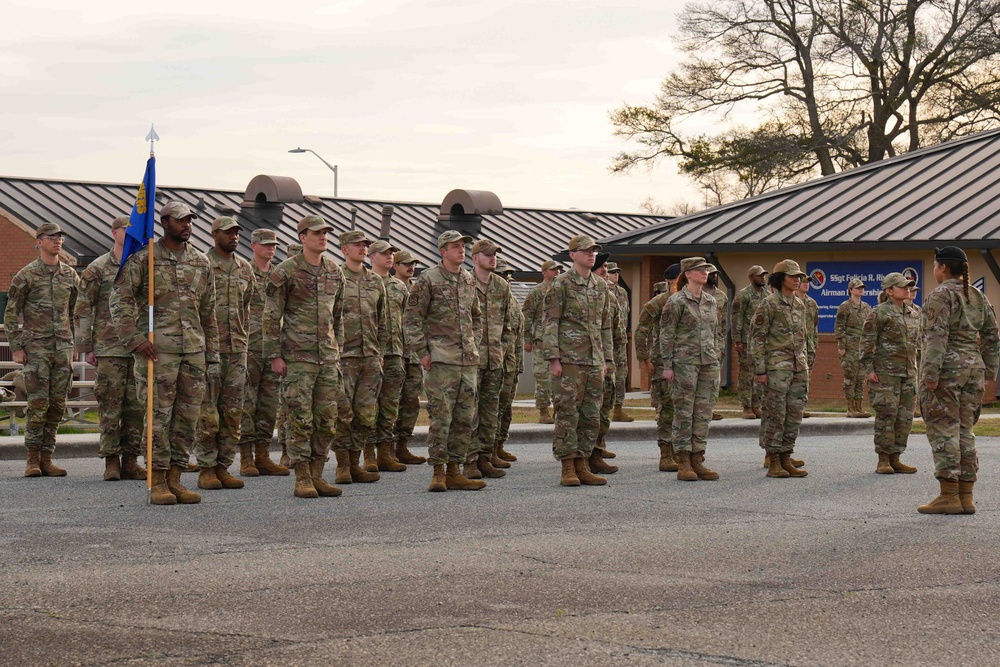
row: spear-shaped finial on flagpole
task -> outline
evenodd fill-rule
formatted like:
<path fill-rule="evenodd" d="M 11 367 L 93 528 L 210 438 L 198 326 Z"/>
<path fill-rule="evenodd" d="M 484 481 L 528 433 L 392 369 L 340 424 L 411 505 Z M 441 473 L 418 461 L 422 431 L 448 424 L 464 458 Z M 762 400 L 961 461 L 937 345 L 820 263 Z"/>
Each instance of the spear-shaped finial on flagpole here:
<path fill-rule="evenodd" d="M 145 139 L 150 142 L 150 155 L 151 157 L 155 155 L 154 142 L 160 139 L 158 135 L 155 130 L 155 127 L 151 123 L 151 128 Z"/>

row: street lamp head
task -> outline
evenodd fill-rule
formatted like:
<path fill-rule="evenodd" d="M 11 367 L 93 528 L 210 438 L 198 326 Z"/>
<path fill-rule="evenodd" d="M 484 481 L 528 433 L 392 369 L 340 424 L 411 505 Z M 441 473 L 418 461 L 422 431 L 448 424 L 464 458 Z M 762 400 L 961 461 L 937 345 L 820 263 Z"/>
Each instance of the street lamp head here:
<path fill-rule="evenodd" d="M 289 150 L 288 152 L 298 154 L 307 152 L 307 149 L 303 149 L 299 147 L 297 147 L 297 148 Z"/>

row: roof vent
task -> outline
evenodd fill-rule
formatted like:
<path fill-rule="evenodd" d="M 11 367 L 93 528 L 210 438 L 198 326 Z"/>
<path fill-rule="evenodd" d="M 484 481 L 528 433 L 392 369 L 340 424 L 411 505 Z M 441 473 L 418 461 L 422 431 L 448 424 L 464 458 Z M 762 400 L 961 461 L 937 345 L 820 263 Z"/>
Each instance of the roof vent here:
<path fill-rule="evenodd" d="M 592 213 L 582 213 L 581 216 L 587 221 L 592 223 L 596 223 L 600 221 L 598 217 Z"/>
<path fill-rule="evenodd" d="M 323 203 L 321 198 L 317 196 L 313 195 L 304 195 L 303 200 L 307 203 L 314 206 L 322 207 Z"/>
<path fill-rule="evenodd" d="M 268 205 L 290 203 L 302 203 L 304 199 L 301 188 L 293 178 L 281 176 L 258 175 L 251 180 L 246 189 L 244 197 L 244 209 L 248 205 Z"/>
<path fill-rule="evenodd" d="M 487 215 L 499 215 L 503 213 L 503 207 L 499 199 L 493 192 L 487 191 L 455 189 L 448 193 L 442 203 L 438 218 L 442 221 L 459 221 L 463 218 L 476 217 Z"/>

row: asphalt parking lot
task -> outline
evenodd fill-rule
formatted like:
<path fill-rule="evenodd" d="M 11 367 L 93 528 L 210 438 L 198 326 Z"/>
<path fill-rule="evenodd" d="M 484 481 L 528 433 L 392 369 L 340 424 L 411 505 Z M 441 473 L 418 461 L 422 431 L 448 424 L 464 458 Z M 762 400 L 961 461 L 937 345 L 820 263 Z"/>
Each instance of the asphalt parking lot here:
<path fill-rule="evenodd" d="M 996 485 L 1000 439 L 981 437 L 976 516 L 922 516 L 914 508 L 937 493 L 925 437 L 914 435 L 904 460 L 921 468 L 916 475 L 876 476 L 870 438 L 855 436 L 815 436 L 804 440 L 798 450 L 811 474 L 805 479 L 766 480 L 755 440 L 738 436 L 710 441 L 707 463 L 723 475 L 720 481 L 685 483 L 655 469 L 655 447 L 649 442 L 611 441 L 621 468 L 606 487 L 560 488 L 559 467 L 543 444 L 511 446 L 520 459 L 508 476 L 479 492 L 425 493 L 431 472 L 426 467 L 384 476 L 376 485 L 349 485 L 340 499 L 293 499 L 291 478 L 250 478 L 244 490 L 204 492 L 201 506 L 150 507 L 142 482 L 100 482 L 101 460 L 57 459 L 71 474 L 63 479 L 24 479 L 22 462 L 0 460 L 0 663 L 14 665 L 608 665 L 979 665 L 1000 663 L 999 589 L 1000 495 Z"/>

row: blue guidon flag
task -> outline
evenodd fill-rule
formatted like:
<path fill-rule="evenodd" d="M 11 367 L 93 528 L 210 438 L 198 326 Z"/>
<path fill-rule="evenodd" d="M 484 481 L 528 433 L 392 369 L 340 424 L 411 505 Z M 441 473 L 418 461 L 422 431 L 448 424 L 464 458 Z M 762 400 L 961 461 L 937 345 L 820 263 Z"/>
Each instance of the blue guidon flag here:
<path fill-rule="evenodd" d="M 119 274 L 130 256 L 137 252 L 147 244 L 154 236 L 156 190 L 155 179 L 155 156 L 151 155 L 147 161 L 145 173 L 139 188 L 126 231 L 122 256 L 119 268 Z"/>

